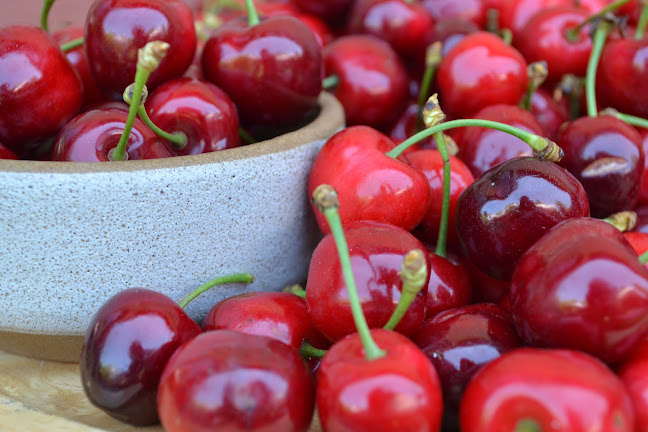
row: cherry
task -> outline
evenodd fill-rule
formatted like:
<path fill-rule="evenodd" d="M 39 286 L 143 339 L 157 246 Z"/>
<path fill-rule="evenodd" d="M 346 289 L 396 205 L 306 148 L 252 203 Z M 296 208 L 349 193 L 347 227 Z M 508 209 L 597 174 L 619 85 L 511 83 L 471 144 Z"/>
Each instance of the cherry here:
<path fill-rule="evenodd" d="M 559 347 L 582 350 L 610 363 L 620 360 L 629 354 L 648 332 L 648 271 L 639 261 L 635 252 L 618 229 L 604 221 L 591 218 L 574 218 L 557 225 L 536 242 L 520 259 L 512 279 L 510 302 L 517 328 L 525 343 L 538 346 Z"/>
<path fill-rule="evenodd" d="M 636 253 L 640 256 L 648 251 L 648 233 L 639 231 L 628 231 L 623 233 L 625 238 L 632 247 Z"/>
<path fill-rule="evenodd" d="M 240 145 L 239 132 L 239 120 L 235 105 L 225 92 L 211 83 L 187 78 L 180 78 L 166 82 L 156 89 L 148 98 L 146 102 L 146 109 L 151 120 L 155 125 L 168 133 L 184 136 L 184 145 L 169 144 L 170 153 L 176 155 L 197 154 L 237 147 Z"/>
<path fill-rule="evenodd" d="M 183 0 L 96 0 L 87 13 L 85 25 L 85 48 L 91 72 L 97 84 L 105 94 L 120 101 L 125 88 L 134 81 L 138 49 L 154 39 L 166 42 L 170 45 L 168 56 L 152 74 L 148 84 L 150 91 L 165 81 L 182 76 L 192 62 L 196 48 L 196 38 L 192 11 Z"/>
<path fill-rule="evenodd" d="M 316 16 L 322 19 L 333 26 L 338 26 L 345 21 L 354 0 L 329 0 L 325 1 L 317 0 L 291 0 L 291 2 L 297 6 L 301 10 Z"/>
<path fill-rule="evenodd" d="M 589 216 L 589 206 L 585 190 L 574 176 L 556 164 L 530 157 L 513 159 L 499 165 L 486 172 L 467 188 L 460 197 L 457 206 L 457 229 L 463 252 L 473 264 L 488 275 L 503 280 L 509 280 L 521 255 L 553 226 L 567 219 L 580 216 Z"/>
<path fill-rule="evenodd" d="M 10 150 L 5 146 L 1 143 L 0 144 L 0 159 L 13 159 L 15 160 L 19 158 L 15 155 L 15 153 Z"/>
<path fill-rule="evenodd" d="M 453 118 L 467 117 L 485 107 L 496 103 L 509 104 L 517 104 L 522 98 L 528 86 L 527 63 L 520 53 L 496 35 L 483 31 L 465 35 L 444 57 L 438 70 L 438 84 L 440 91 L 440 98 L 449 116 Z"/>
<path fill-rule="evenodd" d="M 518 348 L 507 352 L 484 366 L 473 378 L 466 388 L 460 409 L 461 430 L 465 432 L 491 432 L 505 430 L 518 432 L 548 430 L 560 432 L 582 432 L 596 430 L 614 432 L 634 432 L 634 415 L 630 398 L 622 383 L 614 373 L 594 357 L 575 350 L 550 350 L 534 348 Z"/>
<path fill-rule="evenodd" d="M 363 125 L 380 128 L 385 126 L 395 119 L 397 115 L 406 104 L 408 92 L 408 79 L 404 64 L 392 47 L 385 41 L 369 35 L 349 35 L 339 37 L 325 47 L 323 52 L 326 77 L 336 76 L 335 85 L 330 91 L 340 101 L 344 108 L 347 125 Z"/>
<path fill-rule="evenodd" d="M 225 330 L 214 330 L 203 333 L 181 346 L 168 362 L 160 379 L 158 401 L 158 408 L 163 429 L 168 432 L 191 431 L 227 430 L 307 432 L 314 410 L 315 389 L 313 379 L 304 361 L 295 349 L 273 338 Z"/>
<path fill-rule="evenodd" d="M 451 309 L 469 305 L 472 297 L 472 288 L 468 271 L 463 261 L 458 260 L 454 257 L 443 258 L 435 253 L 429 252 L 430 268 L 429 280 L 427 290 L 426 315 L 426 319 L 434 316 L 441 312 Z"/>
<path fill-rule="evenodd" d="M 558 6 L 573 6 L 573 0 L 510 0 L 501 2 L 499 10 L 499 20 L 501 28 L 506 28 L 512 31 L 514 40 L 515 40 L 525 27 L 527 23 L 537 12 L 549 9 Z"/>
<path fill-rule="evenodd" d="M 55 135 L 70 119 L 77 115 L 81 107 L 83 95 L 82 83 L 75 71 L 53 38 L 41 29 L 24 25 L 8 25 L 0 28 L 0 98 L 2 105 L 0 112 L 0 141 L 20 158 L 27 158 L 36 150 L 43 140 Z"/>
<path fill-rule="evenodd" d="M 321 48 L 313 33 L 303 22 L 292 16 L 281 15 L 259 20 L 254 8 L 250 6 L 248 20 L 238 19 L 227 22 L 212 33 L 203 50 L 202 63 L 206 79 L 224 90 L 232 99 L 237 107 L 241 121 L 245 126 L 256 125 L 277 128 L 296 125 L 314 114 L 322 87 L 323 72 Z"/>
<path fill-rule="evenodd" d="M 465 388 L 476 372 L 484 365 L 498 357 L 503 353 L 522 345 L 514 325 L 510 312 L 499 306 L 491 303 L 478 303 L 444 311 L 426 320 L 412 339 L 422 350 L 431 361 L 438 373 L 442 386 L 446 408 L 458 409 L 461 398 Z"/>
<path fill-rule="evenodd" d="M 483 2 L 482 0 L 422 0 L 423 5 L 434 19 L 438 23 L 450 19 L 462 19 L 472 22 L 482 29 L 485 24 L 485 17 L 486 15 Z"/>
<path fill-rule="evenodd" d="M 617 369 L 617 374 L 624 384 L 632 400 L 634 409 L 636 416 L 637 432 L 646 432 L 648 425 L 648 339 L 644 339 L 640 345 L 627 360 L 622 363 Z"/>
<path fill-rule="evenodd" d="M 553 140 L 557 139 L 560 127 L 570 119 L 566 99 L 563 99 L 562 102 L 556 100 L 550 92 L 543 88 L 537 88 L 531 96 L 530 105 L 530 111 L 545 131 L 547 137 Z"/>

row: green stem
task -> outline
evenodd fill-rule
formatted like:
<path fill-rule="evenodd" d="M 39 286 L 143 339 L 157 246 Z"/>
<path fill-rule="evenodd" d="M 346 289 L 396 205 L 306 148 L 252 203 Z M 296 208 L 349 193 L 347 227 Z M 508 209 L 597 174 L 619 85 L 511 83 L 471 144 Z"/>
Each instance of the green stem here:
<path fill-rule="evenodd" d="M 543 84 L 547 77 L 548 71 L 546 61 L 537 61 L 539 62 L 534 62 L 528 65 L 527 69 L 527 73 L 529 80 L 526 93 L 523 99 L 520 103 L 520 107 L 528 111 L 531 109 L 531 102 L 534 92 Z"/>
<path fill-rule="evenodd" d="M 339 202 L 336 191 L 329 185 L 319 185 L 313 193 L 313 201 L 318 210 L 323 213 L 328 223 L 336 245 L 343 273 L 344 280 L 346 285 L 355 326 L 363 345 L 365 352 L 365 358 L 368 360 L 379 358 L 385 355 L 385 351 L 378 347 L 371 334 L 365 317 L 362 308 L 358 295 L 350 259 L 348 247 L 338 210 L 339 206 Z"/>
<path fill-rule="evenodd" d="M 504 42 L 508 45 L 511 45 L 512 43 L 513 38 L 513 34 L 511 30 L 507 28 L 505 28 L 500 31 L 500 36 Z"/>
<path fill-rule="evenodd" d="M 440 65 L 442 58 L 442 43 L 438 41 L 427 47 L 425 62 L 426 66 L 424 72 L 421 82 L 418 97 L 418 111 L 416 129 L 417 132 L 423 130 L 423 118 L 422 116 L 423 108 L 427 100 L 431 85 L 439 65 Z"/>
<path fill-rule="evenodd" d="M 597 70 L 604 44 L 605 44 L 607 37 L 612 28 L 611 24 L 606 21 L 601 21 L 594 32 L 591 51 L 587 67 L 586 78 L 585 83 L 587 103 L 587 114 L 591 117 L 596 117 L 598 114 L 596 99 L 595 86 Z"/>
<path fill-rule="evenodd" d="M 183 309 L 194 299 L 206 291 L 216 286 L 229 283 L 249 283 L 253 282 L 254 278 L 250 273 L 239 273 L 213 279 L 205 283 L 193 291 L 179 302 L 178 305 Z"/>
<path fill-rule="evenodd" d="M 599 18 L 603 17 L 607 14 L 613 12 L 618 8 L 629 2 L 631 0 L 618 0 L 614 2 L 609 4 L 595 13 L 589 16 L 584 20 L 579 23 L 578 25 L 567 30 L 566 31 L 565 35 L 569 41 L 576 42 L 579 40 L 579 33 L 582 28 L 589 23 Z"/>
<path fill-rule="evenodd" d="M 599 112 L 599 115 L 610 115 L 616 117 L 621 120 L 630 125 L 638 127 L 647 128 L 648 130 L 648 119 L 643 118 L 627 114 L 621 113 L 611 108 L 607 108 Z"/>
<path fill-rule="evenodd" d="M 306 291 L 301 285 L 297 284 L 295 285 L 291 285 L 286 287 L 281 291 L 294 294 L 300 297 L 305 298 L 306 296 Z"/>
<path fill-rule="evenodd" d="M 433 135 L 437 144 L 437 148 L 440 153 L 443 163 L 443 194 L 439 231 L 435 253 L 444 258 L 446 257 L 446 250 L 448 230 L 451 184 L 451 171 L 450 160 L 443 132 L 438 132 Z"/>
<path fill-rule="evenodd" d="M 179 149 L 183 147 L 187 144 L 188 140 L 187 136 L 182 132 L 177 131 L 172 133 L 167 132 L 161 129 L 156 125 L 153 122 L 148 115 L 144 104 L 140 103 L 138 110 L 138 115 L 147 126 L 157 135 L 162 138 L 167 140 L 173 144 L 173 146 Z"/>
<path fill-rule="evenodd" d="M 320 358 L 324 357 L 328 350 L 319 349 L 314 347 L 308 342 L 304 341 L 301 346 L 300 353 L 303 358 Z"/>
<path fill-rule="evenodd" d="M 401 271 L 401 277 L 402 283 L 401 296 L 397 305 L 388 321 L 384 326 L 385 329 L 392 330 L 397 326 L 418 294 L 424 288 L 428 273 L 424 252 L 420 250 L 411 250 L 404 258 Z"/>
<path fill-rule="evenodd" d="M 635 40 L 639 40 L 643 39 L 645 32 L 646 27 L 648 24 L 648 2 L 645 2 L 642 7 L 642 11 L 636 28 L 635 35 Z"/>
<path fill-rule="evenodd" d="M 539 424 L 535 420 L 529 419 L 522 419 L 517 422 L 515 426 L 514 432 L 542 432 L 542 429 Z"/>
<path fill-rule="evenodd" d="M 108 158 L 112 161 L 126 161 L 127 153 L 126 154 L 128 140 L 136 117 L 138 112 L 145 84 L 149 76 L 157 67 L 169 48 L 169 44 L 165 42 L 154 41 L 148 43 L 138 51 L 138 58 L 132 98 L 126 123 L 119 142 L 115 148 L 110 153 Z"/>
<path fill-rule="evenodd" d="M 334 74 L 329 76 L 325 77 L 322 82 L 322 88 L 326 90 L 329 90 L 334 88 L 338 86 L 339 84 L 339 76 Z"/>
<path fill-rule="evenodd" d="M 602 219 L 604 221 L 610 224 L 622 232 L 626 232 L 630 231 L 635 227 L 637 220 L 637 216 L 636 212 L 632 211 L 622 211 L 613 214 L 606 218 Z"/>
<path fill-rule="evenodd" d="M 84 39 L 85 38 L 81 37 L 80 38 L 74 39 L 61 45 L 60 48 L 63 53 L 64 51 L 64 53 L 83 45 L 84 43 Z"/>
<path fill-rule="evenodd" d="M 641 264 L 645 264 L 644 265 L 648 263 L 648 251 L 646 251 L 639 256 L 639 260 Z"/>
<path fill-rule="evenodd" d="M 245 3 L 248 15 L 248 21 L 249 27 L 252 27 L 256 25 L 260 22 L 260 18 L 259 17 L 255 6 L 253 0 L 245 0 Z"/>
<path fill-rule="evenodd" d="M 55 1 L 56 0 L 44 0 L 43 2 L 43 6 L 41 10 L 40 25 L 42 29 L 46 32 L 49 32 L 49 27 L 48 23 L 49 17 L 49 13 Z"/>

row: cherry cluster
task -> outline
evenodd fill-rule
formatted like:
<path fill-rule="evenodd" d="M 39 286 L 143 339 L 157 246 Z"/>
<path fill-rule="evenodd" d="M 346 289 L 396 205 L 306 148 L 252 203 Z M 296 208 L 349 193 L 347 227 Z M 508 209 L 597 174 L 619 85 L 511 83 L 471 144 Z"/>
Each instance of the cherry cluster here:
<path fill-rule="evenodd" d="M 188 154 L 224 149 L 254 137 L 277 134 L 308 122 L 317 111 L 317 96 L 324 89 L 334 94 L 344 107 L 347 126 L 327 140 L 313 162 L 306 188 L 322 237 L 312 255 L 306 283 L 274 292 L 250 292 L 220 301 L 198 325 L 182 310 L 194 297 L 220 283 L 251 283 L 254 276 L 244 273 L 220 277 L 204 284 L 178 303 L 157 292 L 131 287 L 108 300 L 90 321 L 80 362 L 84 390 L 92 403 L 122 421 L 140 426 L 160 422 L 166 431 L 240 430 L 307 431 L 316 412 L 323 431 L 648 431 L 648 141 L 648 2 L 636 0 L 262 0 L 216 0 L 191 8 L 178 0 L 95 0 L 84 30 L 57 40 L 47 34 L 46 17 L 41 29 L 11 26 L 0 30 L 0 140 L 18 157 L 103 161 Z M 82 46 L 65 51 L 82 59 L 90 75 L 72 67 L 58 44 L 83 35 Z M 214 118 L 236 118 L 235 124 L 204 126 Z M 33 54 L 30 68 L 5 65 Z M 203 104 L 212 111 L 196 113 Z"/>

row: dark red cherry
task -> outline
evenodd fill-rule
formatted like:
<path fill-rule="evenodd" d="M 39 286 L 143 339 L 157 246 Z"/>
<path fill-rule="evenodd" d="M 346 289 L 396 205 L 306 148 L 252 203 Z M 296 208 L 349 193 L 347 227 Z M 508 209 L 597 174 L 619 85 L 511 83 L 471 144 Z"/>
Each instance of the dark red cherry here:
<path fill-rule="evenodd" d="M 150 425 L 158 422 L 157 404 L 158 384 L 166 363 L 178 347 L 201 333 L 200 326 L 189 317 L 180 306 L 168 297 L 155 291 L 141 288 L 122 290 L 102 305 L 90 322 L 85 336 L 79 365 L 84 391 L 91 402 L 112 416 L 132 425 Z"/>
<path fill-rule="evenodd" d="M 437 80 L 440 92 L 440 100 L 445 110 L 451 118 L 467 117 L 487 106 L 498 103 L 515 105 L 519 103 L 526 91 L 528 85 L 527 62 L 517 50 L 492 33 L 486 32 L 476 32 L 464 36 L 444 57 L 439 67 Z"/>
<path fill-rule="evenodd" d="M 638 200 L 639 186 L 643 174 L 644 164 L 644 155 L 639 134 L 635 129 L 613 116 L 603 115 L 595 117 L 584 117 L 574 120 L 561 129 L 557 142 L 565 154 L 560 164 L 578 178 L 587 192 L 592 217 L 605 217 L 620 211 L 632 209 Z"/>
<path fill-rule="evenodd" d="M 503 280 L 509 280 L 521 255 L 551 228 L 566 219 L 582 216 L 589 216 L 589 206 L 585 190 L 578 180 L 565 169 L 556 164 L 532 157 L 509 160 L 487 171 L 465 190 L 457 202 L 456 225 L 463 252 L 474 265 L 490 276 Z"/>
<path fill-rule="evenodd" d="M 170 46 L 166 56 L 147 81 L 147 86 L 150 91 L 165 81 L 182 76 L 194 59 L 196 48 L 196 37 L 192 11 L 183 0 L 95 0 L 87 14 L 85 25 L 85 47 L 91 72 L 97 84 L 105 94 L 114 99 L 121 100 L 124 89 L 134 81 L 137 59 L 137 51 L 149 42 L 156 40 L 167 42 Z"/>
<path fill-rule="evenodd" d="M 558 101 L 554 99 L 552 94 L 547 90 L 543 88 L 538 88 L 533 93 L 531 97 L 531 106 L 530 110 L 538 122 L 546 132 L 546 137 L 553 140 L 557 139 L 558 133 L 561 126 L 569 120 L 569 113 L 567 104 L 565 99 Z"/>
<path fill-rule="evenodd" d="M 79 115 L 68 123 L 57 136 L 54 142 L 51 157 L 53 161 L 97 162 L 110 160 L 110 151 L 116 147 L 121 138 L 128 115 L 128 111 L 117 108 L 91 110 Z M 128 160 L 164 158 L 172 156 L 165 142 L 151 131 L 140 119 L 136 118 L 128 140 L 127 150 Z"/>
<path fill-rule="evenodd" d="M 19 158 L 15 155 L 15 153 L 10 150 L 5 146 L 1 143 L 0 144 L 0 159 L 13 159 L 15 160 Z"/>
<path fill-rule="evenodd" d="M 355 0 L 329 0 L 325 1 L 317 0 L 291 0 L 300 10 L 314 15 L 322 19 L 333 26 L 338 26 L 345 22 L 348 13 L 354 1 Z"/>
<path fill-rule="evenodd" d="M 472 289 L 472 301 L 477 302 L 496 303 L 500 304 L 508 296 L 510 289 L 510 281 L 503 281 L 492 277 L 482 271 L 468 260 L 463 259 L 462 263 L 467 268 L 470 278 L 470 282 Z"/>
<path fill-rule="evenodd" d="M 648 154 L 648 129 L 644 128 L 637 128 L 641 139 L 641 143 L 644 155 L 644 167 L 643 174 L 640 181 L 639 189 L 639 194 L 638 203 L 642 205 L 648 204 L 648 166 L 647 168 L 648 161 L 648 157 L 645 156 Z"/>
<path fill-rule="evenodd" d="M 489 303 L 478 303 L 444 311 L 426 320 L 412 339 L 422 350 L 430 360 L 439 374 L 447 409 L 458 409 L 464 390 L 474 375 L 481 367 L 504 353 L 522 345 L 509 311 L 495 304 Z"/>
<path fill-rule="evenodd" d="M 648 332 L 648 270 L 639 261 L 636 253 L 618 229 L 604 221 L 592 218 L 573 218 L 556 226 L 534 244 L 520 259 L 512 279 L 510 302 L 517 328 L 525 343 L 536 346 L 574 349 L 584 351 L 609 363 L 619 361 L 632 352 Z"/>
<path fill-rule="evenodd" d="M 430 318 L 441 312 L 451 309 L 469 305 L 472 297 L 472 290 L 470 278 L 468 270 L 463 261 L 452 257 L 446 258 L 440 256 L 432 252 L 428 252 L 430 261 L 429 280 L 427 291 L 426 315 L 426 319 Z"/>
<path fill-rule="evenodd" d="M 181 78 L 167 82 L 157 88 L 149 97 L 146 102 L 146 108 L 149 116 L 153 123 L 163 130 L 169 133 L 182 133 L 187 138 L 187 142 L 182 148 L 169 143 L 169 150 L 175 155 L 197 154 L 237 147 L 240 145 L 238 115 L 235 105 L 226 93 L 214 85 L 208 82 L 186 78 Z"/>
<path fill-rule="evenodd" d="M 8 25 L 0 28 L 0 141 L 19 157 L 28 157 L 44 140 L 53 136 L 71 119 L 79 113 L 83 97 L 83 85 L 74 69 L 60 49 L 54 38 L 40 28 L 23 25 Z"/>

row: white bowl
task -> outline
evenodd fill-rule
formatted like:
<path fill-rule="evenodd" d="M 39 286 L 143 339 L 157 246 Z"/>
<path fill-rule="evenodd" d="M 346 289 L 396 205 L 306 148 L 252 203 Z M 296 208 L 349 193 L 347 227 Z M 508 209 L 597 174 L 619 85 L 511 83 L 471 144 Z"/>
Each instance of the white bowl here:
<path fill-rule="evenodd" d="M 312 160 L 327 138 L 344 126 L 343 110 L 335 98 L 324 92 L 320 99 L 321 112 L 316 119 L 301 129 L 261 143 L 207 154 L 155 160 L 102 163 L 79 163 L 0 160 L 0 349 L 38 358 L 77 362 L 82 338 L 91 317 L 107 298 L 128 287 L 146 287 L 165 293 L 177 302 L 199 285 L 215 277 L 248 271 L 256 278 L 252 284 L 234 284 L 214 288 L 192 302 L 186 309 L 198 322 L 216 302 L 225 297 L 252 290 L 280 290 L 288 284 L 304 283 L 311 254 L 320 236 L 307 198 L 306 183 Z"/>

